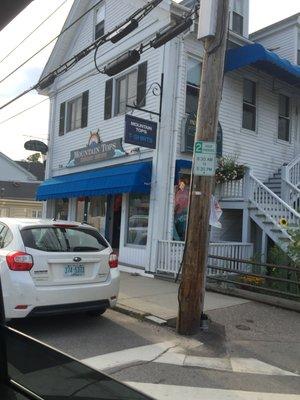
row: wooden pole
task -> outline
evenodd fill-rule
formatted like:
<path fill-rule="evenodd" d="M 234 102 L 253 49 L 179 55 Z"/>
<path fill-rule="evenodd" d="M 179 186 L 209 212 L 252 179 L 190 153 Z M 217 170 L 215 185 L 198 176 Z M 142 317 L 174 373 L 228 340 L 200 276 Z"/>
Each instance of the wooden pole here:
<path fill-rule="evenodd" d="M 179 305 L 177 324 L 177 332 L 184 335 L 191 335 L 199 329 L 205 291 L 205 279 L 209 238 L 209 223 L 211 196 L 214 183 L 214 176 L 197 176 L 192 169 L 192 176 L 190 190 L 188 220 L 186 240 L 182 264 L 182 274 L 178 297 Z M 202 75 L 198 108 L 195 141 L 216 142 L 219 109 L 222 93 L 225 55 L 228 29 L 229 0 L 213 0 L 218 2 L 216 35 L 205 39 L 204 46 L 205 51 L 202 69 Z M 195 163 L 195 149 L 194 147 L 193 166 Z"/>

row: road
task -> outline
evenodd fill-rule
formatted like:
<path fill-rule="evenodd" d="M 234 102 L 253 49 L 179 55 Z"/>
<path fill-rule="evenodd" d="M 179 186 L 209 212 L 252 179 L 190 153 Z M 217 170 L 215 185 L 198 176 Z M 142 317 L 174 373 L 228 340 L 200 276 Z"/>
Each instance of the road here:
<path fill-rule="evenodd" d="M 158 399 L 198 399 L 214 400 L 227 399 L 291 400 L 300 399 L 300 340 L 299 336 L 300 328 L 299 314 L 253 303 L 248 303 L 238 306 L 210 312 L 210 317 L 215 321 L 211 325 L 210 330 L 189 338 L 181 338 L 170 328 L 157 326 L 111 310 L 100 317 L 91 317 L 84 315 L 74 315 L 18 321 L 13 323 L 14 327 L 81 360 L 96 368 L 105 372 L 144 391 Z"/>

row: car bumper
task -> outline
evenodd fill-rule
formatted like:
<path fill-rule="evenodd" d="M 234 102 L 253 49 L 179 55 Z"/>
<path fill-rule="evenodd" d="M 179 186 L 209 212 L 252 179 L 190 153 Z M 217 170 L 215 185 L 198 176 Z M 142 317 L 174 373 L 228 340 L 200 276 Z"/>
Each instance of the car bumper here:
<path fill-rule="evenodd" d="M 45 315 L 87 311 L 103 308 L 104 306 L 115 307 L 119 290 L 120 274 L 118 269 L 112 269 L 107 280 L 104 282 L 92 284 L 87 284 L 51 286 L 35 286 L 29 274 L 25 272 L 15 272 L 13 279 L 7 274 L 2 275 L 2 282 L 5 313 L 6 319 L 18 318 L 22 318 L 33 315 Z M 21 278 L 21 274 L 28 274 L 28 279 Z M 20 307 L 27 307 L 20 309 Z"/>

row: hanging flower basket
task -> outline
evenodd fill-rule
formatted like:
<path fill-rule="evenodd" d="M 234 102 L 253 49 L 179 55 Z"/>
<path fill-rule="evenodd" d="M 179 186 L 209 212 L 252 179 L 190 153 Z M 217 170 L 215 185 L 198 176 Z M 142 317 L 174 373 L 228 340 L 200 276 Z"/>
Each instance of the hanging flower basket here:
<path fill-rule="evenodd" d="M 229 181 L 240 180 L 244 177 L 245 173 L 245 169 L 246 167 L 242 164 L 238 164 L 235 158 L 228 156 L 226 157 L 221 157 L 218 161 L 218 166 L 216 170 L 215 177 L 216 183 L 219 184 L 224 183 Z"/>

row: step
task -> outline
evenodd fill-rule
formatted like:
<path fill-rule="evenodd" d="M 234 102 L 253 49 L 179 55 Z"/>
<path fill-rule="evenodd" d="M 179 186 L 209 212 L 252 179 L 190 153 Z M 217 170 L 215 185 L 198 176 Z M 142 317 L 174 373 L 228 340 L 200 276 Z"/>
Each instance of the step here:
<path fill-rule="evenodd" d="M 283 236 L 279 237 L 279 240 L 289 242 L 291 241 L 291 239 L 287 237 Z"/>
<path fill-rule="evenodd" d="M 266 215 L 263 213 L 257 213 L 254 215 L 260 218 L 262 218 L 263 216 L 263 219 Z"/>
<path fill-rule="evenodd" d="M 282 233 L 282 230 L 279 228 L 272 228 L 271 231 L 274 232 L 278 232 Z"/>
<path fill-rule="evenodd" d="M 267 221 L 263 221 L 262 220 L 263 224 L 269 225 L 273 225 L 275 224 L 271 221 L 265 220 Z"/>

